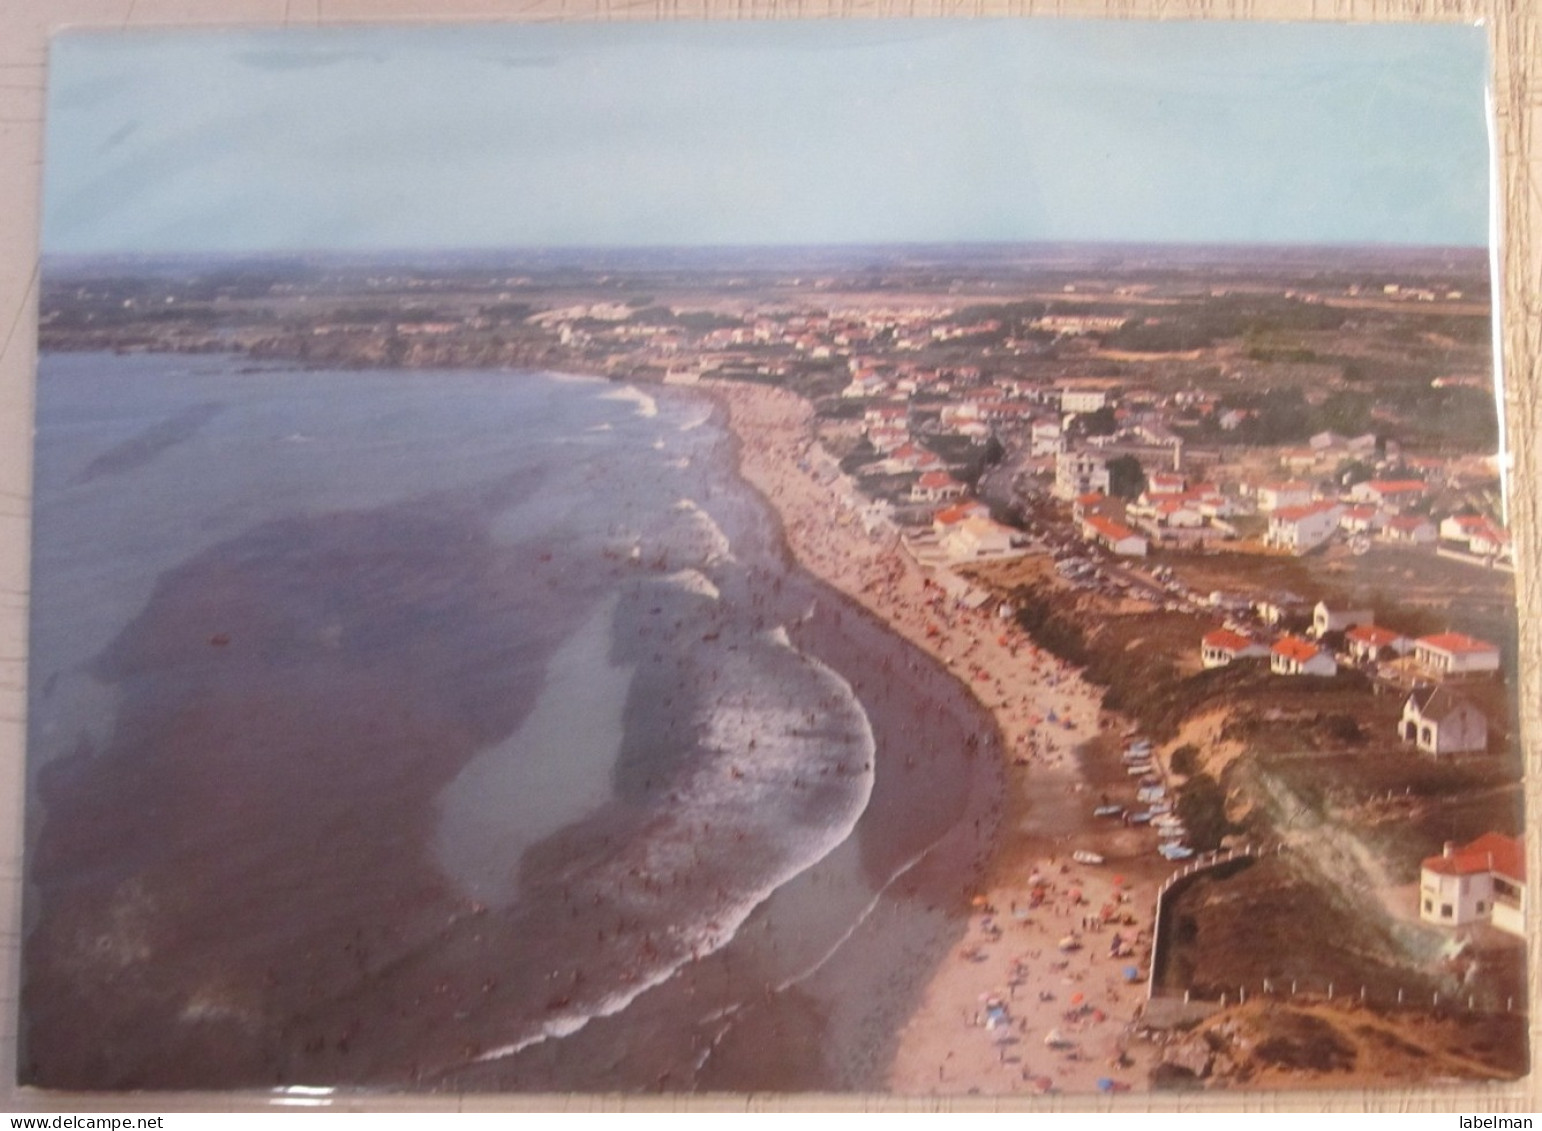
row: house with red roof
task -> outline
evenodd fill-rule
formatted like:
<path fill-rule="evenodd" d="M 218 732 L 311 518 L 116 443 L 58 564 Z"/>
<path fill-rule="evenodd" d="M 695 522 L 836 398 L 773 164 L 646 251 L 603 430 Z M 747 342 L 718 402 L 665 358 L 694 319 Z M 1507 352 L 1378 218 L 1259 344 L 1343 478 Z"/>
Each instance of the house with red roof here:
<path fill-rule="evenodd" d="M 1265 541 L 1268 545 L 1287 550 L 1296 555 L 1305 554 L 1326 542 L 1338 529 L 1343 507 L 1335 503 L 1325 501 L 1306 505 L 1282 507 L 1271 513 Z"/>
<path fill-rule="evenodd" d="M 1525 937 L 1525 863 L 1524 840 L 1490 832 L 1461 847 L 1447 841 L 1441 854 L 1424 859 L 1421 864 L 1420 893 L 1420 920 L 1453 928 L 1487 921 L 1497 928 L 1521 937 Z"/>
<path fill-rule="evenodd" d="M 1332 655 L 1304 638 L 1287 634 L 1274 644 L 1270 653 L 1271 671 L 1277 674 L 1295 676 L 1334 676 L 1337 671 L 1337 664 Z"/>
<path fill-rule="evenodd" d="M 1243 634 L 1223 628 L 1203 635 L 1201 642 L 1201 665 L 1207 669 L 1227 666 L 1241 659 L 1262 658 L 1269 655 L 1269 649 L 1264 645 Z"/>
<path fill-rule="evenodd" d="M 973 517 L 989 517 L 989 507 L 982 502 L 971 500 L 964 500 L 937 511 L 933 517 L 933 530 L 940 538 L 966 519 Z"/>
<path fill-rule="evenodd" d="M 961 497 L 966 491 L 966 486 L 945 471 L 936 470 L 923 473 L 912 489 L 911 496 L 913 501 L 924 502 L 939 502 Z"/>
<path fill-rule="evenodd" d="M 1369 480 L 1354 485 L 1350 490 L 1350 497 L 1354 502 L 1372 504 L 1395 511 L 1422 500 L 1429 487 L 1423 480 L 1408 479 L 1404 480 Z"/>
<path fill-rule="evenodd" d="M 1312 502 L 1314 492 L 1311 484 L 1303 481 L 1293 480 L 1281 482 L 1262 482 L 1256 487 L 1255 494 L 1258 510 L 1262 512 L 1272 512 L 1285 507 L 1295 507 L 1304 506 Z"/>
<path fill-rule="evenodd" d="M 1413 647 L 1412 640 L 1394 630 L 1372 624 L 1361 624 L 1347 629 L 1344 637 L 1345 649 L 1353 663 L 1365 665 L 1377 663 L 1407 654 Z"/>
<path fill-rule="evenodd" d="M 1387 519 L 1380 536 L 1387 541 L 1397 543 L 1415 545 L 1429 545 L 1436 541 L 1437 529 L 1432 520 L 1427 517 L 1419 515 L 1400 515 Z"/>
<path fill-rule="evenodd" d="M 1386 523 L 1387 516 L 1371 504 L 1348 507 L 1340 516 L 1340 528 L 1351 534 L 1373 533 Z"/>
<path fill-rule="evenodd" d="M 1413 650 L 1415 664 L 1432 677 L 1441 679 L 1498 672 L 1500 665 L 1500 653 L 1496 645 L 1457 632 L 1449 632 L 1416 639 Z"/>
<path fill-rule="evenodd" d="M 1101 515 L 1093 514 L 1082 519 L 1082 538 L 1101 545 L 1118 555 L 1127 556 L 1145 556 L 1147 552 L 1147 540 L 1122 523 Z"/>

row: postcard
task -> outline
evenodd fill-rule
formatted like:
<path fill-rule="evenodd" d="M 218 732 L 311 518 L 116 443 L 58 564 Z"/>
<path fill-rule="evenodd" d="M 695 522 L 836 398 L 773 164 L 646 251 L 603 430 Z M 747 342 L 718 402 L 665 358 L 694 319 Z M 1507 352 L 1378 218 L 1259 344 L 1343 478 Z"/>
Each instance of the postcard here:
<path fill-rule="evenodd" d="M 42 1089 L 975 1095 L 1409 1087 L 1514 1080 L 1529 1071 L 1524 847 L 1515 583 L 1495 356 L 1486 35 L 1471 26 L 1096 22 L 995 19 L 64 33 L 50 53 L 39 332 L 19 1082 Z"/>

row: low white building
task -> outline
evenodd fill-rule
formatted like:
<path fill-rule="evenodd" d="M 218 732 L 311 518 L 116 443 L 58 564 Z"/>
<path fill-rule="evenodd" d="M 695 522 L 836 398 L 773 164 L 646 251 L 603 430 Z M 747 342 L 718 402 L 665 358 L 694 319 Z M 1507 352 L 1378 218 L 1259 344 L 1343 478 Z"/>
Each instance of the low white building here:
<path fill-rule="evenodd" d="M 1269 655 L 1269 648 L 1245 635 L 1223 628 L 1211 632 L 1201 638 L 1201 665 L 1207 669 L 1227 666 L 1241 659 L 1262 658 Z"/>
<path fill-rule="evenodd" d="M 1272 672 L 1280 675 L 1330 677 L 1337 673 L 1337 664 L 1332 655 L 1301 637 L 1286 635 L 1273 645 L 1270 655 Z"/>
<path fill-rule="evenodd" d="M 1500 665 L 1499 649 L 1496 645 L 1459 633 L 1449 632 L 1416 639 L 1414 646 L 1414 660 L 1416 665 L 1435 678 L 1457 677 L 1498 672 Z"/>
<path fill-rule="evenodd" d="M 1307 553 L 1328 541 L 1338 529 L 1343 507 L 1330 501 L 1312 504 L 1284 507 L 1270 513 L 1266 544 L 1298 555 Z"/>
<path fill-rule="evenodd" d="M 1255 496 L 1258 510 L 1265 513 L 1272 512 L 1285 507 L 1298 507 L 1310 504 L 1313 500 L 1314 491 L 1311 484 L 1303 481 L 1292 480 L 1283 482 L 1268 482 L 1258 485 L 1255 491 Z"/>
<path fill-rule="evenodd" d="M 1373 664 L 1408 654 L 1414 643 L 1407 637 L 1390 629 L 1370 624 L 1361 624 L 1351 628 L 1345 634 L 1345 649 L 1354 663 L 1361 664 Z"/>
<path fill-rule="evenodd" d="M 1525 938 L 1525 877 L 1524 840 L 1488 833 L 1461 847 L 1448 842 L 1440 855 L 1422 860 L 1420 884 L 1420 917 L 1423 921 L 1453 928 L 1487 921 L 1500 930 Z"/>
<path fill-rule="evenodd" d="M 1354 485 L 1349 492 L 1350 498 L 1357 503 L 1371 504 L 1397 512 L 1423 499 L 1429 487 L 1422 480 L 1369 480 Z"/>
<path fill-rule="evenodd" d="M 1388 542 L 1415 545 L 1432 545 L 1437 539 L 1437 529 L 1433 521 L 1426 517 L 1415 515 L 1402 515 L 1388 519 L 1381 532 L 1381 537 Z"/>
<path fill-rule="evenodd" d="M 921 502 L 942 502 L 963 496 L 967 489 L 963 483 L 955 479 L 945 471 L 929 471 L 921 475 L 911 491 L 911 500 Z"/>
<path fill-rule="evenodd" d="M 1145 556 L 1148 548 L 1147 540 L 1123 524 L 1107 517 L 1094 514 L 1086 517 L 1082 523 L 1082 532 L 1084 539 L 1098 543 L 1117 555 L 1126 556 Z"/>
<path fill-rule="evenodd" d="M 1358 625 L 1371 625 L 1374 621 L 1373 610 L 1362 608 L 1331 609 L 1326 602 L 1321 601 L 1314 607 L 1313 616 L 1312 635 L 1319 638 L 1330 632 L 1341 632 Z"/>
<path fill-rule="evenodd" d="M 961 521 L 941 539 L 941 548 L 953 561 L 965 561 L 999 556 L 1011 552 L 1013 531 L 1009 528 L 997 523 L 987 517 L 973 516 Z"/>
<path fill-rule="evenodd" d="M 1414 691 L 1405 703 L 1399 726 L 1399 737 L 1427 753 L 1439 756 L 1464 753 L 1480 753 L 1486 751 L 1488 743 L 1487 720 L 1483 713 L 1468 700 L 1443 685 L 1435 688 Z"/>

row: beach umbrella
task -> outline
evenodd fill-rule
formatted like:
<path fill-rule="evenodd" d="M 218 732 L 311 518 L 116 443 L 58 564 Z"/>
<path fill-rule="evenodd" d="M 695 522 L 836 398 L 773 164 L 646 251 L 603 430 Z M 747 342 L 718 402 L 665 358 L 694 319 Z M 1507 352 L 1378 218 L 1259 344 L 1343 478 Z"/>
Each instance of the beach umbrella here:
<path fill-rule="evenodd" d="M 1111 1078 L 1103 1077 L 1097 1079 L 1096 1084 L 1097 1089 L 1101 1092 L 1108 1093 L 1114 1091 L 1115 1083 Z"/>
<path fill-rule="evenodd" d="M 1123 976 L 1127 982 L 1135 982 L 1139 980 L 1140 974 L 1138 968 L 1134 966 L 1126 966 L 1123 971 Z"/>
<path fill-rule="evenodd" d="M 1084 999 L 1084 995 L 1080 992 L 1072 994 L 1069 1000 L 1072 1005 L 1080 1004 Z"/>

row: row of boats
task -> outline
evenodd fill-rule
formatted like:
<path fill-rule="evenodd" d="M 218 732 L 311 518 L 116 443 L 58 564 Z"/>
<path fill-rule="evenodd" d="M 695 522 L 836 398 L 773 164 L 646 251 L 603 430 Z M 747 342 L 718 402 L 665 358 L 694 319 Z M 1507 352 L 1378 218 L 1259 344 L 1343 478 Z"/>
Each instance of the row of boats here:
<path fill-rule="evenodd" d="M 1126 741 L 1120 757 L 1128 775 L 1137 779 L 1136 800 L 1146 807 L 1142 809 L 1129 809 L 1119 804 L 1103 804 L 1094 809 L 1094 817 L 1120 819 L 1131 825 L 1149 825 L 1157 831 L 1159 842 L 1157 852 L 1170 861 L 1184 860 L 1194 855 L 1194 850 L 1183 842 L 1188 833 L 1182 821 L 1174 812 L 1163 779 L 1154 765 L 1152 744 L 1148 739 L 1136 737 Z"/>

